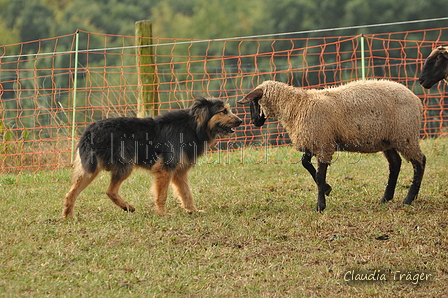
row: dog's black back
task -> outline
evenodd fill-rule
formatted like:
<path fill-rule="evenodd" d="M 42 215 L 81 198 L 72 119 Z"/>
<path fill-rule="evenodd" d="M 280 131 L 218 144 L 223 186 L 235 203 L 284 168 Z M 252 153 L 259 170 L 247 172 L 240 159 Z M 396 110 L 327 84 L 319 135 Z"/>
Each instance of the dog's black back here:
<path fill-rule="evenodd" d="M 112 170 L 118 167 L 137 165 L 145 168 L 149 168 L 162 158 L 164 166 L 168 169 L 173 169 L 182 162 L 194 162 L 195 158 L 203 154 L 207 139 L 197 134 L 195 122 L 189 115 L 189 110 L 180 110 L 154 118 L 142 118 L 122 117 L 102 120 L 92 124 L 85 131 L 79 143 L 80 154 L 83 166 L 87 172 L 94 173 L 100 161 L 105 170 Z M 189 160 L 180 160 L 185 157 Z"/>
<path fill-rule="evenodd" d="M 79 142 L 78 147 L 82 165 L 86 172 L 92 173 L 96 171 L 100 163 L 101 168 L 114 172 L 121 172 L 120 176 L 125 175 L 135 165 L 149 169 L 161 159 L 166 170 L 172 170 L 181 164 L 194 164 L 199 156 L 203 154 L 209 141 L 215 137 L 207 129 L 207 121 L 218 111 L 220 101 L 212 101 L 203 99 L 197 101 L 191 108 L 169 112 L 163 115 L 152 118 L 123 117 L 106 119 L 93 123 L 87 127 Z"/>

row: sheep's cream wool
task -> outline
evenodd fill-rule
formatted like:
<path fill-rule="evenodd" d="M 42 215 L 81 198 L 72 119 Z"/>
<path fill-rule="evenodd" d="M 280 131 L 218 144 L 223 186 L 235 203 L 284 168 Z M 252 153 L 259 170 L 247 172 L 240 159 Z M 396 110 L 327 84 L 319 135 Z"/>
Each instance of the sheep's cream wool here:
<path fill-rule="evenodd" d="M 270 117 L 278 119 L 288 132 L 294 145 L 300 150 L 312 149 L 318 159 L 329 164 L 335 150 L 368 153 L 383 151 L 391 147 L 396 148 L 406 160 L 416 159 L 421 160 L 423 155 L 420 149 L 419 142 L 420 125 L 423 111 L 423 107 L 419 98 L 403 85 L 396 82 L 385 80 L 359 80 L 337 87 L 332 87 L 324 89 L 314 89 L 296 88 L 277 81 L 266 81 L 254 89 L 263 89 L 263 96 L 259 101 L 260 109 L 266 117 Z"/>
<path fill-rule="evenodd" d="M 302 164 L 310 173 L 318 186 L 318 202 L 315 210 L 323 211 L 326 205 L 325 198 L 331 191 L 331 186 L 326 183 L 326 172 L 335 151 L 343 151 L 369 153 L 383 151 L 389 163 L 389 178 L 382 202 L 392 200 L 401 164 L 400 153 L 406 160 L 411 162 L 414 168 L 414 178 L 404 203 L 411 204 L 418 194 L 425 167 L 425 157 L 420 148 L 420 128 L 423 111 L 423 107 L 418 97 L 403 85 L 389 80 L 359 80 L 341 86 L 323 89 L 296 88 L 277 81 L 265 81 L 240 100 L 239 104 L 251 103 L 252 122 L 258 126 L 262 125 L 268 116 L 278 119 L 288 133 L 296 149 L 303 152 Z M 312 155 L 316 157 L 318 162 L 317 172 L 311 162 Z M 261 114 L 254 113 L 259 108 Z"/>

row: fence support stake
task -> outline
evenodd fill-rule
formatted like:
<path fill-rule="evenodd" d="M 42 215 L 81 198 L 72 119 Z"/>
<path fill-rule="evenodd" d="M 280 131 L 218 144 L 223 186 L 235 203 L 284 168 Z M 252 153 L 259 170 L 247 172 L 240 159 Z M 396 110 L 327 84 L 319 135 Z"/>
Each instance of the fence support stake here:
<path fill-rule="evenodd" d="M 362 33 L 360 40 L 361 44 L 361 75 L 363 80 L 367 79 L 366 78 L 365 63 L 364 43 L 365 38 L 363 34 Z"/>
<path fill-rule="evenodd" d="M 78 68 L 79 36 L 79 30 L 76 31 L 75 40 L 75 66 L 74 73 L 73 100 L 72 121 L 72 125 L 71 136 L 72 140 L 71 149 L 71 160 L 72 164 L 74 162 L 75 146 L 75 142 L 76 114 L 76 108 L 77 102 L 76 104 L 77 94 L 77 84 Z"/>
<path fill-rule="evenodd" d="M 159 114 L 159 104 L 157 94 L 157 89 L 155 71 L 155 67 L 154 48 L 152 42 L 152 23 L 148 20 L 143 20 L 135 22 L 135 36 L 136 52 L 138 76 L 138 99 L 137 97 L 138 109 L 137 116 L 142 117 L 149 116 L 154 117 Z"/>

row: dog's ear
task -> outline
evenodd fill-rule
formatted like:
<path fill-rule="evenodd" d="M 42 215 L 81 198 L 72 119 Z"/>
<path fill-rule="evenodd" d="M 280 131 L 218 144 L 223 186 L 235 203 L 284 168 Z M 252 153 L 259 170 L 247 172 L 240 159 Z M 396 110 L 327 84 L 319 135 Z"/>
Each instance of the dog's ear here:
<path fill-rule="evenodd" d="M 196 98 L 191 108 L 191 113 L 194 117 L 197 123 L 198 128 L 202 126 L 205 121 L 207 121 L 209 110 L 210 102 L 208 99 L 204 98 Z"/>
<path fill-rule="evenodd" d="M 195 109 L 207 106 L 211 103 L 210 102 L 207 98 L 202 97 L 198 97 L 194 99 L 193 104 L 191 107 L 192 110 Z"/>
<path fill-rule="evenodd" d="M 254 100 L 259 99 L 263 96 L 263 90 L 258 88 L 252 91 L 248 94 L 243 97 L 243 98 L 236 103 L 240 104 L 246 104 Z"/>

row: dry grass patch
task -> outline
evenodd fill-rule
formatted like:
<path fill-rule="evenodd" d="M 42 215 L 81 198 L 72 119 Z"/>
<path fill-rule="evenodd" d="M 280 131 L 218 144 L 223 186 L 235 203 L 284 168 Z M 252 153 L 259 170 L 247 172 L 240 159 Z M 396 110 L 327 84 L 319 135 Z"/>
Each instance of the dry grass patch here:
<path fill-rule="evenodd" d="M 301 156 L 286 147 L 268 156 L 268 163 L 260 162 L 260 151 L 245 152 L 247 159 L 241 164 L 241 153 L 236 152 L 227 157 L 226 164 L 214 162 L 213 156 L 197 165 L 191 173 L 191 184 L 198 208 L 205 209 L 208 213 L 188 215 L 171 194 L 168 203 L 169 217 L 161 218 L 155 214 L 150 191 L 151 177 L 143 171 L 135 174 L 122 186 L 121 194 L 138 209 L 132 214 L 121 211 L 109 201 L 103 192 L 108 183 L 108 175 L 101 176 L 81 195 L 76 207 L 77 217 L 73 220 L 61 220 L 62 200 L 70 184 L 68 171 L 35 174 L 31 181 L 61 180 L 59 182 L 2 187 L 0 191 L 1 204 L 0 213 L 0 294 L 5 297 L 31 296 L 36 297 L 149 297 L 154 296 L 177 297 L 363 297 L 440 297 L 448 292 L 448 226 L 447 141 L 427 141 L 421 143 L 429 160 L 419 197 L 411 207 L 402 205 L 412 174 L 411 164 L 403 163 L 395 198 L 387 204 L 379 204 L 387 178 L 387 162 L 380 154 L 361 156 L 350 155 L 342 156 L 330 168 L 328 176 L 333 191 L 328 199 L 327 209 L 320 214 L 313 211 L 316 199 L 316 189 L 306 171 L 297 162 Z M 351 281 L 351 271 L 355 274 L 376 274 L 378 280 L 383 273 L 388 280 Z M 432 274 L 428 281 L 399 280 L 399 273 L 414 275 L 418 273 Z M 21 181 L 28 179 L 22 174 Z M 3 181 L 12 177 L 4 176 Z"/>

